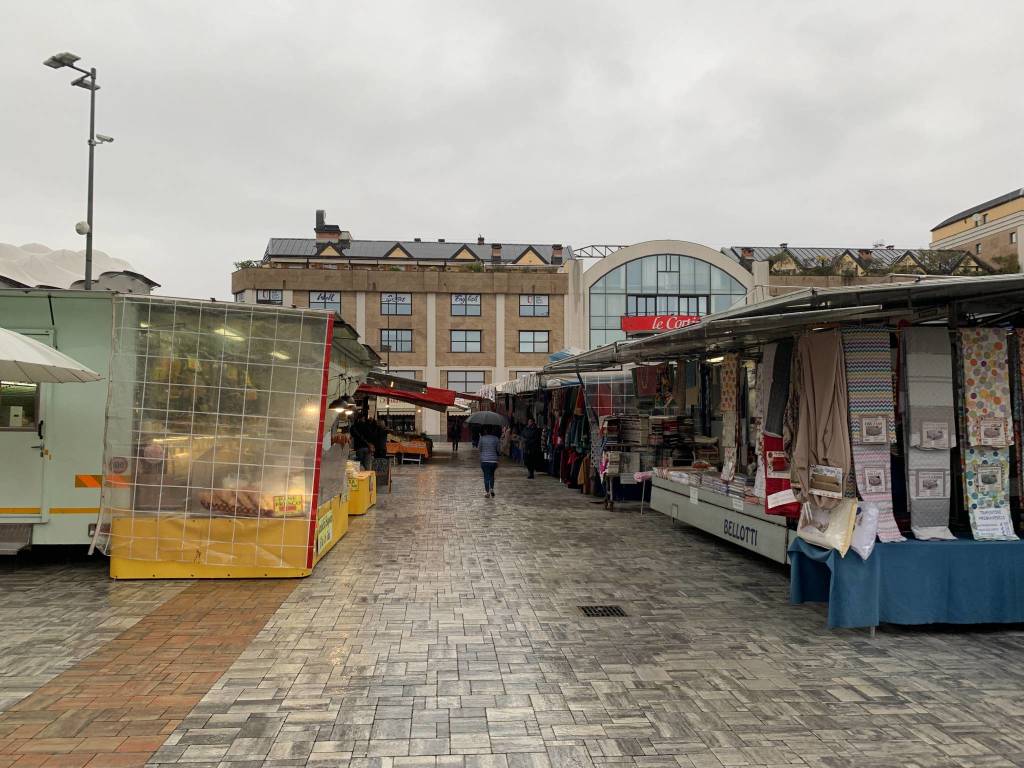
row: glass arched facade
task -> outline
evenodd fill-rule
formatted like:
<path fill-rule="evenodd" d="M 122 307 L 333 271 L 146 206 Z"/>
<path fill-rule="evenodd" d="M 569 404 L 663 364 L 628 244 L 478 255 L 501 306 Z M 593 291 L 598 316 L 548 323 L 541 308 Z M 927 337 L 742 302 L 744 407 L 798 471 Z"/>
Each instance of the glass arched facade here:
<path fill-rule="evenodd" d="M 621 328 L 621 317 L 628 315 L 703 315 L 725 310 L 745 296 L 746 288 L 726 272 L 705 261 L 680 254 L 657 254 L 634 259 L 610 271 L 590 288 L 589 335 L 591 348 L 626 338 Z"/>

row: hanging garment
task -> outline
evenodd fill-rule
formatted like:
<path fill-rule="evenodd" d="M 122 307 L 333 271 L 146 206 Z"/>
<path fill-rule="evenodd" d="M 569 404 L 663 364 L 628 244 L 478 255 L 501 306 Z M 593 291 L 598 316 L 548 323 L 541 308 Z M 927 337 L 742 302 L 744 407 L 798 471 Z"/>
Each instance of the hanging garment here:
<path fill-rule="evenodd" d="M 906 373 L 906 404 L 904 424 L 907 431 L 906 447 L 907 487 L 911 517 L 911 529 L 918 539 L 955 539 L 948 527 L 950 512 L 950 451 L 955 445 L 952 367 L 949 334 L 945 328 L 923 327 L 908 327 L 902 331 L 903 357 Z"/>
<path fill-rule="evenodd" d="M 1012 349 L 1012 358 L 1014 365 L 1010 374 L 1014 396 L 1014 406 L 1015 414 L 1014 423 L 1017 465 L 1018 489 L 1018 496 L 1024 500 L 1024 435 L 1022 431 L 1024 423 L 1024 329 L 1016 329 Z"/>
<path fill-rule="evenodd" d="M 770 344 L 762 348 L 762 357 L 757 366 L 755 384 L 755 399 L 753 416 L 756 424 L 756 433 L 754 437 L 755 452 L 757 457 L 755 473 L 754 494 L 758 499 L 765 499 L 767 495 L 766 490 L 766 472 L 765 467 L 763 433 L 772 380 L 772 372 L 776 345 Z"/>
<path fill-rule="evenodd" d="M 1005 331 L 997 328 L 971 328 L 959 330 L 963 370 L 965 431 L 967 444 L 962 452 L 965 472 L 965 501 L 974 538 L 981 540 L 1016 540 L 1010 516 L 1009 492 L 1010 446 L 1013 442 L 1011 402 L 1007 360 L 1007 336 Z"/>
<path fill-rule="evenodd" d="M 796 500 L 791 486 L 789 457 L 784 449 L 783 425 L 790 389 L 790 370 L 793 345 L 792 340 L 787 339 L 775 344 L 765 345 L 764 360 L 771 363 L 766 389 L 765 413 L 762 432 L 762 459 L 765 470 L 765 514 L 780 515 L 792 519 L 800 518 L 801 506 Z"/>
<path fill-rule="evenodd" d="M 735 353 L 726 353 L 720 367 L 720 395 L 719 402 L 722 418 L 721 452 L 723 464 L 730 464 L 735 471 L 737 455 L 737 427 L 738 421 L 737 406 L 739 382 L 739 355 Z"/>
<path fill-rule="evenodd" d="M 837 330 L 804 334 L 797 343 L 799 367 L 795 369 L 795 383 L 800 396 L 791 468 L 791 479 L 801 487 L 795 491 L 798 500 L 823 510 L 837 509 L 843 500 L 849 471 L 851 466 L 846 377 L 841 336 Z"/>
<path fill-rule="evenodd" d="M 882 328 L 852 327 L 842 330 L 848 397 L 848 408 L 853 464 L 857 490 L 862 500 L 872 503 L 877 509 L 877 536 L 883 542 L 905 541 L 893 517 L 892 480 L 890 445 L 896 441 L 889 332 Z"/>

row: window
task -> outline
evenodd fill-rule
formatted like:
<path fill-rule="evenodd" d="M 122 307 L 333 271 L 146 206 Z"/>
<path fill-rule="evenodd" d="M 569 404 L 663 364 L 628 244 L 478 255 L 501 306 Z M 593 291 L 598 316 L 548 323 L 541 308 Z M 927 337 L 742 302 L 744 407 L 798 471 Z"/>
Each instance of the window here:
<path fill-rule="evenodd" d="M 15 382 L 0 382 L 0 430 L 31 430 L 35 428 L 38 405 L 38 397 L 39 389 L 38 384 Z"/>
<path fill-rule="evenodd" d="M 681 296 L 667 295 L 643 296 L 627 295 L 626 300 L 626 316 L 678 315 L 705 315 L 708 311 L 708 296 Z"/>
<path fill-rule="evenodd" d="M 412 352 L 412 330 L 408 329 L 381 329 L 380 334 L 380 347 L 381 351 L 386 351 L 384 347 L 390 347 L 391 352 Z"/>
<path fill-rule="evenodd" d="M 481 330 L 450 330 L 450 351 L 454 353 L 479 353 L 481 350 Z"/>
<path fill-rule="evenodd" d="M 549 331 L 519 331 L 519 352 L 524 353 L 547 353 L 549 350 Z"/>
<path fill-rule="evenodd" d="M 340 292 L 334 291 L 309 291 L 309 307 L 313 309 L 330 310 L 336 312 L 341 312 L 340 301 Z"/>
<path fill-rule="evenodd" d="M 530 294 L 530 295 L 519 295 L 519 316 L 524 317 L 530 316 L 545 317 L 549 316 L 549 299 L 547 295 L 542 295 Z"/>
<path fill-rule="evenodd" d="M 381 315 L 412 315 L 412 301 L 410 293 L 380 293 L 380 309 Z"/>
<path fill-rule="evenodd" d="M 451 296 L 451 316 L 480 316 L 481 312 L 481 298 L 480 294 L 461 294 L 453 293 Z"/>
<path fill-rule="evenodd" d="M 988 215 L 987 213 L 983 213 L 981 223 L 983 224 L 987 224 L 988 222 Z"/>
<path fill-rule="evenodd" d="M 511 378 L 514 379 L 531 374 L 536 373 L 536 371 L 531 369 L 532 370 L 517 370 L 510 372 L 512 373 Z"/>
<path fill-rule="evenodd" d="M 975 246 L 974 250 L 975 254 L 980 254 L 982 249 L 982 247 L 981 243 L 976 243 Z"/>
<path fill-rule="evenodd" d="M 283 305 L 283 290 L 277 289 L 256 289 L 256 304 Z"/>
<path fill-rule="evenodd" d="M 245 290 L 233 293 L 234 301 L 237 303 L 245 303 Z"/>
<path fill-rule="evenodd" d="M 485 384 L 484 371 L 459 371 L 451 370 L 447 372 L 447 388 L 458 392 L 474 394 Z"/>
<path fill-rule="evenodd" d="M 389 375 L 401 378 L 416 380 L 421 380 L 415 370 L 411 370 L 390 369 Z"/>
<path fill-rule="evenodd" d="M 1012 244 L 1016 244 L 1018 241 L 1018 236 L 1016 231 L 1009 232 L 1009 242 Z"/>

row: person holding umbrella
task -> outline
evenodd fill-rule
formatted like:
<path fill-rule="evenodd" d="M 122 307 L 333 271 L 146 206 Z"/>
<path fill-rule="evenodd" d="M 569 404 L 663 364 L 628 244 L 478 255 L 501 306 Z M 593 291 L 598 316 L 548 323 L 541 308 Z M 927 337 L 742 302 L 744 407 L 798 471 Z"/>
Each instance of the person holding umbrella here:
<path fill-rule="evenodd" d="M 499 463 L 500 441 L 496 431 L 505 423 L 505 419 L 499 414 L 489 411 L 482 411 L 472 414 L 466 422 L 472 425 L 476 423 L 480 428 L 480 435 L 478 443 L 479 454 L 485 489 L 485 497 L 495 498 L 494 486 L 496 470 Z"/>

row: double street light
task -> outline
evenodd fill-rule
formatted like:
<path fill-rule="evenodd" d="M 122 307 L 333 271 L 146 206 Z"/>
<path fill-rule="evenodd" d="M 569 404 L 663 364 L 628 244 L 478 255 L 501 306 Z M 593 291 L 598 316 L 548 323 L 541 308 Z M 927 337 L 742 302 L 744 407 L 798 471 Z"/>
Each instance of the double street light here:
<path fill-rule="evenodd" d="M 42 63 L 47 66 L 56 69 L 68 67 L 83 74 L 70 84 L 90 91 L 89 150 L 87 208 L 87 221 L 76 226 L 76 232 L 86 235 L 86 256 L 84 290 L 91 290 L 92 284 L 93 205 L 94 173 L 94 149 L 97 144 L 114 142 L 112 137 L 95 133 L 95 109 L 96 93 L 99 89 L 96 78 L 96 67 L 86 70 L 76 65 L 81 57 L 69 52 L 61 52 L 50 57 Z"/>

